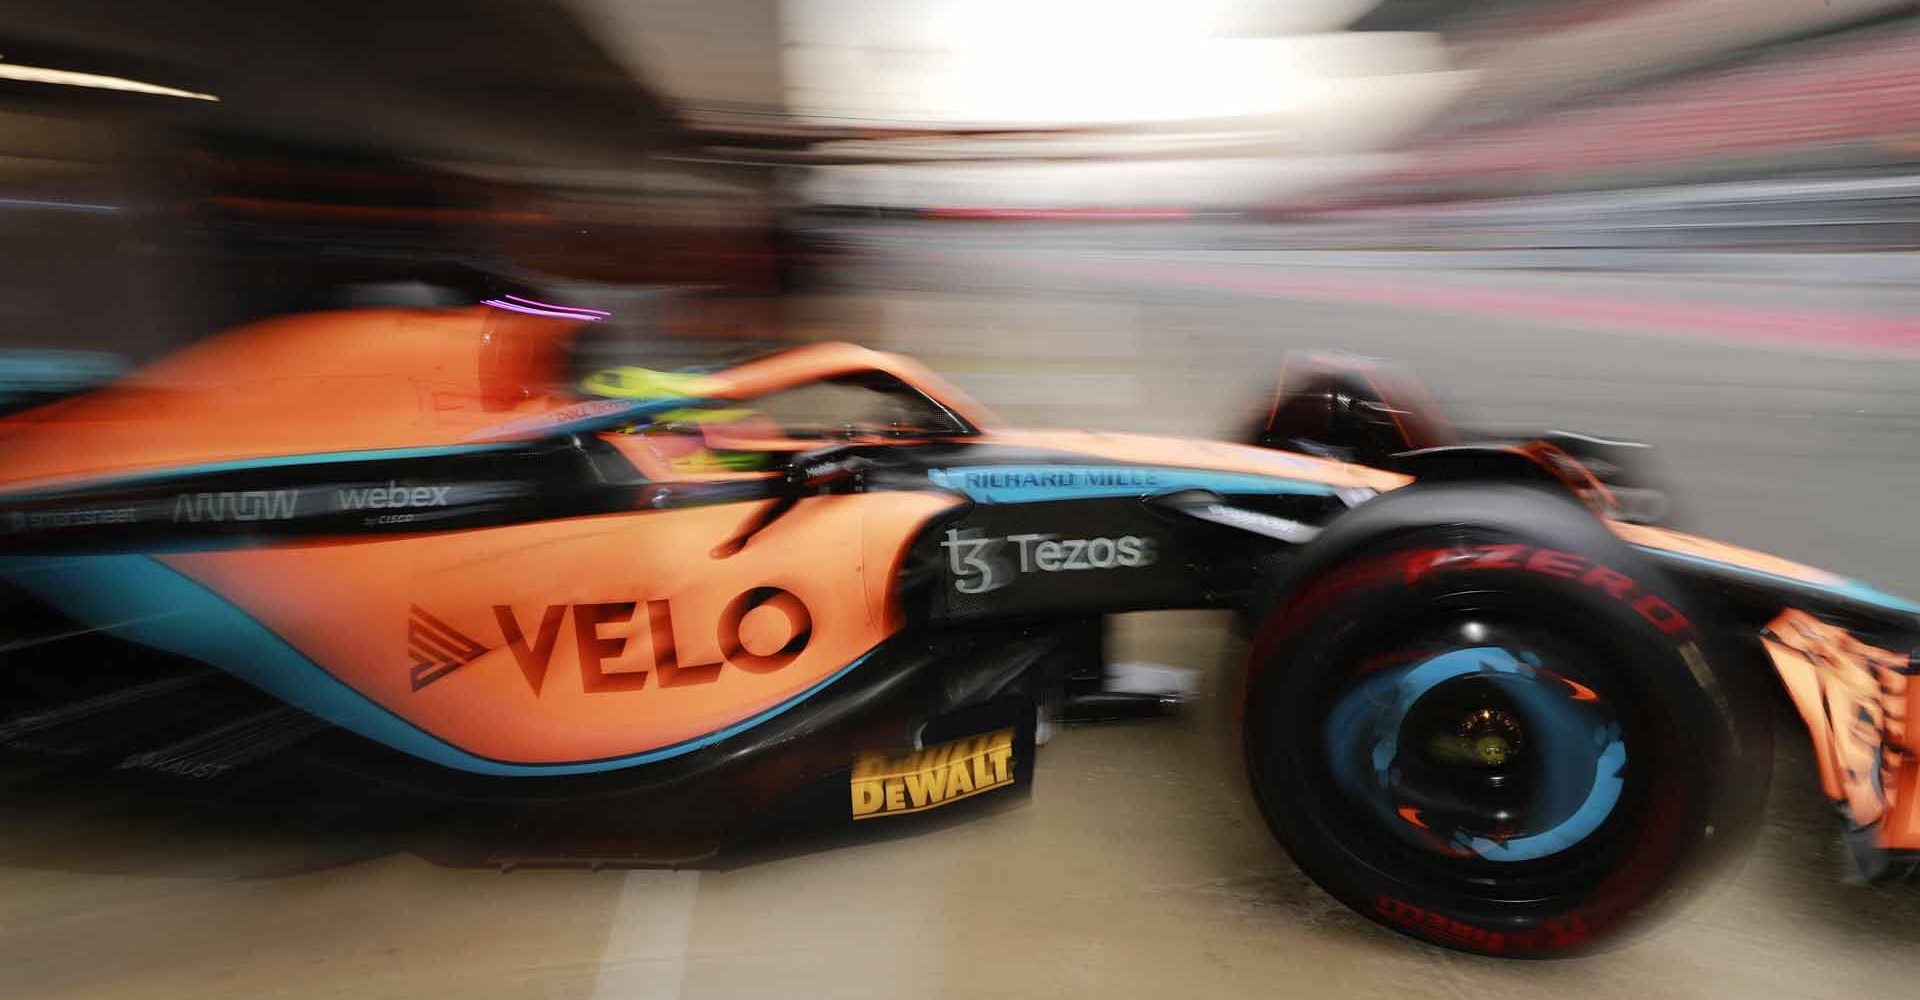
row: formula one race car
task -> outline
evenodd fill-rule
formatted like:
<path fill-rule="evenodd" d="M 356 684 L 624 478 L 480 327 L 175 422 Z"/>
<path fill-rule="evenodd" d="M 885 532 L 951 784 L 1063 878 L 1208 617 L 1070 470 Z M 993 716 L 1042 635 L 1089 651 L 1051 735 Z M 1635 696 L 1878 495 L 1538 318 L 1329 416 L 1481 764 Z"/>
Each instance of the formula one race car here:
<path fill-rule="evenodd" d="M 345 786 L 370 796 L 541 809 L 609 832 L 580 857 L 683 864 L 811 808 L 866 829 L 930 810 L 972 810 L 1030 787 L 1037 719 L 1100 698 L 1099 621 L 1114 612 L 1185 607 L 1239 608 L 1253 641 L 1243 689 L 1245 758 L 1258 806 L 1301 867 L 1341 900 L 1394 929 L 1455 947 L 1502 955 L 1552 955 L 1593 946 L 1668 904 L 1739 845 L 1759 810 L 1771 753 L 1765 699 L 1768 660 L 1812 731 L 1822 777 L 1871 873 L 1891 874 L 1920 843 L 1920 781 L 1906 731 L 1916 608 L 1855 581 L 1625 518 L 1574 439 L 1460 444 L 1422 404 L 1381 391 L 1385 370 L 1357 362 L 1290 371 L 1257 447 L 1115 434 L 1013 430 L 912 361 L 843 344 L 810 344 L 713 371 L 590 376 L 591 399 L 568 364 L 573 335 L 605 314 L 508 296 L 469 310 L 325 313 L 268 321 L 210 340 L 114 385 L 0 420 L 0 573 L 8 590 L 0 747 L 133 780 L 302 801 Z"/>

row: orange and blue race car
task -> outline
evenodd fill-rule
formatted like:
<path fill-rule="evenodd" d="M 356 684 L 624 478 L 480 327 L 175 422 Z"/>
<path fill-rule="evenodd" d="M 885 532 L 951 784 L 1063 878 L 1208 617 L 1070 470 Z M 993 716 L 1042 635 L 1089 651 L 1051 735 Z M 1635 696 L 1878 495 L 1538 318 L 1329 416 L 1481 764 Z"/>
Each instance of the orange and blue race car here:
<path fill-rule="evenodd" d="M 1455 433 L 1392 368 L 1352 359 L 1296 358 L 1250 445 L 1094 432 L 1015 430 L 914 361 L 845 344 L 811 343 L 713 370 L 577 372 L 576 335 L 606 314 L 510 295 L 470 309 L 343 312 L 272 319 L 214 338 L 104 387 L 0 418 L 0 576 L 7 606 L 0 678 L 0 746 L 74 782 L 83 773 L 225 797 L 304 803 L 337 794 L 513 813 L 600 831 L 569 859 L 684 864 L 810 816 L 865 829 L 981 809 L 1026 793 L 1044 720 L 1117 714 L 1131 702 L 1102 681 L 1101 619 L 1137 609 L 1234 608 L 1248 635 L 1241 738 L 1253 795 L 1280 843 L 1329 893 L 1389 927 L 1452 947 L 1507 956 L 1555 956 L 1598 946 L 1678 901 L 1741 848 L 1759 813 L 1772 760 L 1767 702 L 1780 689 L 1803 718 L 1856 859 L 1871 878 L 1904 876 L 1920 848 L 1920 773 L 1908 728 L 1920 607 L 1839 576 L 1658 526 L 1664 508 L 1625 444 L 1567 434 L 1489 438 Z"/>

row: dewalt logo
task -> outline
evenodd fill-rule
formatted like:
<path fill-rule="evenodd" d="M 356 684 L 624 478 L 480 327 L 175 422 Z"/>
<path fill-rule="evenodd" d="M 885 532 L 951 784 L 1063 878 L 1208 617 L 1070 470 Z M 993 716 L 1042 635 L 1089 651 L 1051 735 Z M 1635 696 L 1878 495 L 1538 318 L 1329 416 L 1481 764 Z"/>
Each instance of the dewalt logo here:
<path fill-rule="evenodd" d="M 965 738 L 904 755 L 865 754 L 856 762 L 851 779 L 852 816 L 856 820 L 924 811 L 1014 783 L 1013 729 L 1004 729 L 997 732 Z"/>

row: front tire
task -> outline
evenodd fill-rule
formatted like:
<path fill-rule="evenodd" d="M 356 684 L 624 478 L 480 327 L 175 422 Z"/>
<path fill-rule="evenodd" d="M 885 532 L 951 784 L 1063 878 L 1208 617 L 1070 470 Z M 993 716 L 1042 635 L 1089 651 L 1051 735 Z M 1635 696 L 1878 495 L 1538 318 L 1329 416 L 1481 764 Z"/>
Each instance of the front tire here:
<path fill-rule="evenodd" d="M 1259 625 L 1249 669 L 1244 740 L 1254 794 L 1273 832 L 1305 872 L 1341 901 L 1393 930 L 1462 950 L 1515 957 L 1561 956 L 1600 947 L 1676 904 L 1740 847 L 1757 822 L 1771 756 L 1764 710 L 1742 656 L 1671 583 L 1589 515 L 1563 500 L 1524 487 L 1480 486 L 1409 487 L 1343 517 L 1307 554 Z"/>

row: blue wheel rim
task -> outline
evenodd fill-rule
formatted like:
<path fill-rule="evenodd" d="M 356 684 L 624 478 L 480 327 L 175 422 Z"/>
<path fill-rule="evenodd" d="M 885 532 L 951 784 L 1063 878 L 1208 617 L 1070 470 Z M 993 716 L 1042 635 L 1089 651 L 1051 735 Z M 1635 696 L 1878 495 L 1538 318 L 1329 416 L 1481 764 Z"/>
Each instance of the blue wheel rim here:
<path fill-rule="evenodd" d="M 1370 672 L 1338 695 L 1326 717 L 1322 741 L 1336 786 L 1361 808 L 1371 812 L 1401 840 L 1431 853 L 1503 866 L 1535 861 L 1565 852 L 1593 836 L 1618 809 L 1625 788 L 1628 757 L 1621 726 L 1603 699 L 1545 667 L 1541 655 L 1522 646 L 1476 645 L 1429 654 Z M 1423 750 L 1407 724 L 1424 702 L 1460 685 L 1472 685 L 1503 702 L 1525 727 L 1532 793 L 1523 823 L 1494 833 L 1413 807 L 1409 775 L 1418 763 L 1410 758 Z"/>

